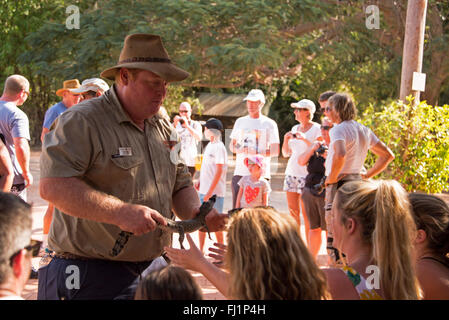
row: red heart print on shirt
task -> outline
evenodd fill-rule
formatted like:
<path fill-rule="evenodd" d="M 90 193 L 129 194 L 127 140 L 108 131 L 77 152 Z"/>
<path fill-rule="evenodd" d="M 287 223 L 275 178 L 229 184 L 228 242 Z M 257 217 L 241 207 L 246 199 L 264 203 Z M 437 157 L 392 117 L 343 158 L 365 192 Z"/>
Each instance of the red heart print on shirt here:
<path fill-rule="evenodd" d="M 245 189 L 245 199 L 247 204 L 248 204 L 255 200 L 258 194 L 259 194 L 260 188 L 258 187 L 254 188 L 254 189 L 249 186 L 248 185 Z"/>

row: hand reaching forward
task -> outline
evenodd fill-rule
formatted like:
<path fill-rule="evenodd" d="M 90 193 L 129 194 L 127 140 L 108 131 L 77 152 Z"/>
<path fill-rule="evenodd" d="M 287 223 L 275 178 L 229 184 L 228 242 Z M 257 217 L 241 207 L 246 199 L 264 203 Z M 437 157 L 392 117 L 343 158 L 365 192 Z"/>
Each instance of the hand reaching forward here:
<path fill-rule="evenodd" d="M 186 237 L 189 243 L 190 248 L 188 250 L 184 249 L 177 249 L 168 247 L 164 247 L 165 252 L 166 250 L 167 255 L 172 262 L 177 265 L 197 272 L 201 272 L 202 266 L 209 263 L 205 258 L 202 253 L 197 247 L 189 234 L 186 234 Z"/>
<path fill-rule="evenodd" d="M 213 252 L 208 254 L 208 256 L 216 260 L 212 262 L 212 263 L 218 267 L 220 268 L 224 268 L 225 267 L 224 262 L 224 257 L 226 253 L 227 247 L 226 245 L 219 243 L 214 243 L 214 247 L 210 247 L 208 251 Z"/>

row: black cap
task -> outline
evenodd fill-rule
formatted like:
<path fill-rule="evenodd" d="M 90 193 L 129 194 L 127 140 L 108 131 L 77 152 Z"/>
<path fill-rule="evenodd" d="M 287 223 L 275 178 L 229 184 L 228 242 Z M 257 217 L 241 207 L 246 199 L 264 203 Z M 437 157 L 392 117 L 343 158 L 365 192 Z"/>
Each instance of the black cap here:
<path fill-rule="evenodd" d="M 204 125 L 206 128 L 210 129 L 223 130 L 223 126 L 221 121 L 215 118 L 209 118 Z"/>

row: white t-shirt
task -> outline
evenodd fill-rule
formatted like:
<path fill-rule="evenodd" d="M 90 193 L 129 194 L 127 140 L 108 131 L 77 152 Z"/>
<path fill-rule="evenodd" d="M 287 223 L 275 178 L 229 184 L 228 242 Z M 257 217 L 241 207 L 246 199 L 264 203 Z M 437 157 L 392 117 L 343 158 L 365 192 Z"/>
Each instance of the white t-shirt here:
<path fill-rule="evenodd" d="M 278 127 L 275 121 L 263 115 L 256 119 L 252 118 L 248 115 L 237 119 L 234 125 L 230 138 L 235 139 L 240 146 L 247 146 L 255 149 L 262 153 L 269 149 L 270 145 L 275 144 L 280 144 Z M 251 174 L 244 163 L 244 159 L 249 155 L 242 153 L 238 153 L 236 159 L 236 164 L 234 172 L 234 175 L 245 176 Z M 271 157 L 264 157 L 264 177 L 268 179 L 270 178 L 270 161 Z"/>
<path fill-rule="evenodd" d="M 308 175 L 307 166 L 300 166 L 298 163 L 298 159 L 301 154 L 307 150 L 308 146 L 304 141 L 294 138 L 289 141 L 288 145 L 292 152 L 290 157 L 286 168 L 285 175 L 289 175 L 297 177 L 304 177 Z M 318 123 L 312 122 L 313 125 L 309 129 L 305 134 L 306 139 L 312 143 L 321 135 L 320 125 Z M 300 125 L 300 124 L 293 126 L 291 131 L 296 133 Z"/>
<path fill-rule="evenodd" d="M 369 149 L 380 141 L 374 133 L 368 128 L 359 123 L 354 120 L 349 121 L 344 121 L 334 126 L 330 131 L 330 144 L 326 161 L 326 176 L 329 176 L 331 170 L 333 154 L 334 154 L 334 145 L 336 141 L 341 140 L 345 142 L 346 151 L 345 162 L 340 174 L 362 174 L 366 173 L 366 169 L 364 167 L 364 163 Z"/>
<path fill-rule="evenodd" d="M 223 169 L 222 175 L 213 192 L 218 197 L 224 197 L 226 189 L 226 182 L 227 160 L 227 153 L 226 148 L 222 141 L 218 141 L 216 142 L 207 144 L 206 148 L 204 150 L 203 157 L 200 174 L 200 186 L 199 193 L 203 194 L 207 194 L 217 170 L 216 164 L 224 164 Z"/>
<path fill-rule="evenodd" d="M 180 139 L 181 146 L 180 147 L 180 156 L 184 161 L 187 166 L 191 167 L 195 166 L 195 159 L 198 154 L 198 142 L 195 138 L 190 132 L 187 128 L 183 128 L 179 121 L 176 127 L 176 130 Z M 191 120 L 189 124 L 196 133 L 201 137 L 202 135 L 202 128 L 200 123 L 196 121 Z"/>

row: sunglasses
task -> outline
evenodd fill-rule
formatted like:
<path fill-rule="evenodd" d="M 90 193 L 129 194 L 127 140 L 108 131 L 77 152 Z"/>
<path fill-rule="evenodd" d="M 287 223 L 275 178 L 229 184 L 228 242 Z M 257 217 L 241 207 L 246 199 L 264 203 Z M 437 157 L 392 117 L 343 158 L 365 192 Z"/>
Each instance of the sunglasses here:
<path fill-rule="evenodd" d="M 295 111 L 308 111 L 308 109 L 306 108 L 295 108 Z"/>
<path fill-rule="evenodd" d="M 188 110 L 179 110 L 179 113 L 188 113 Z"/>
<path fill-rule="evenodd" d="M 321 129 L 325 130 L 329 130 L 333 127 L 329 126 L 321 126 Z"/>
<path fill-rule="evenodd" d="M 330 107 L 326 107 L 325 110 L 327 112 L 329 112 L 333 109 Z"/>
<path fill-rule="evenodd" d="M 32 239 L 30 242 L 30 244 L 22 249 L 19 250 L 12 255 L 11 255 L 10 260 L 10 264 L 12 267 L 14 258 L 24 249 L 32 253 L 32 257 L 37 257 L 39 253 L 42 243 L 42 241 Z"/>

